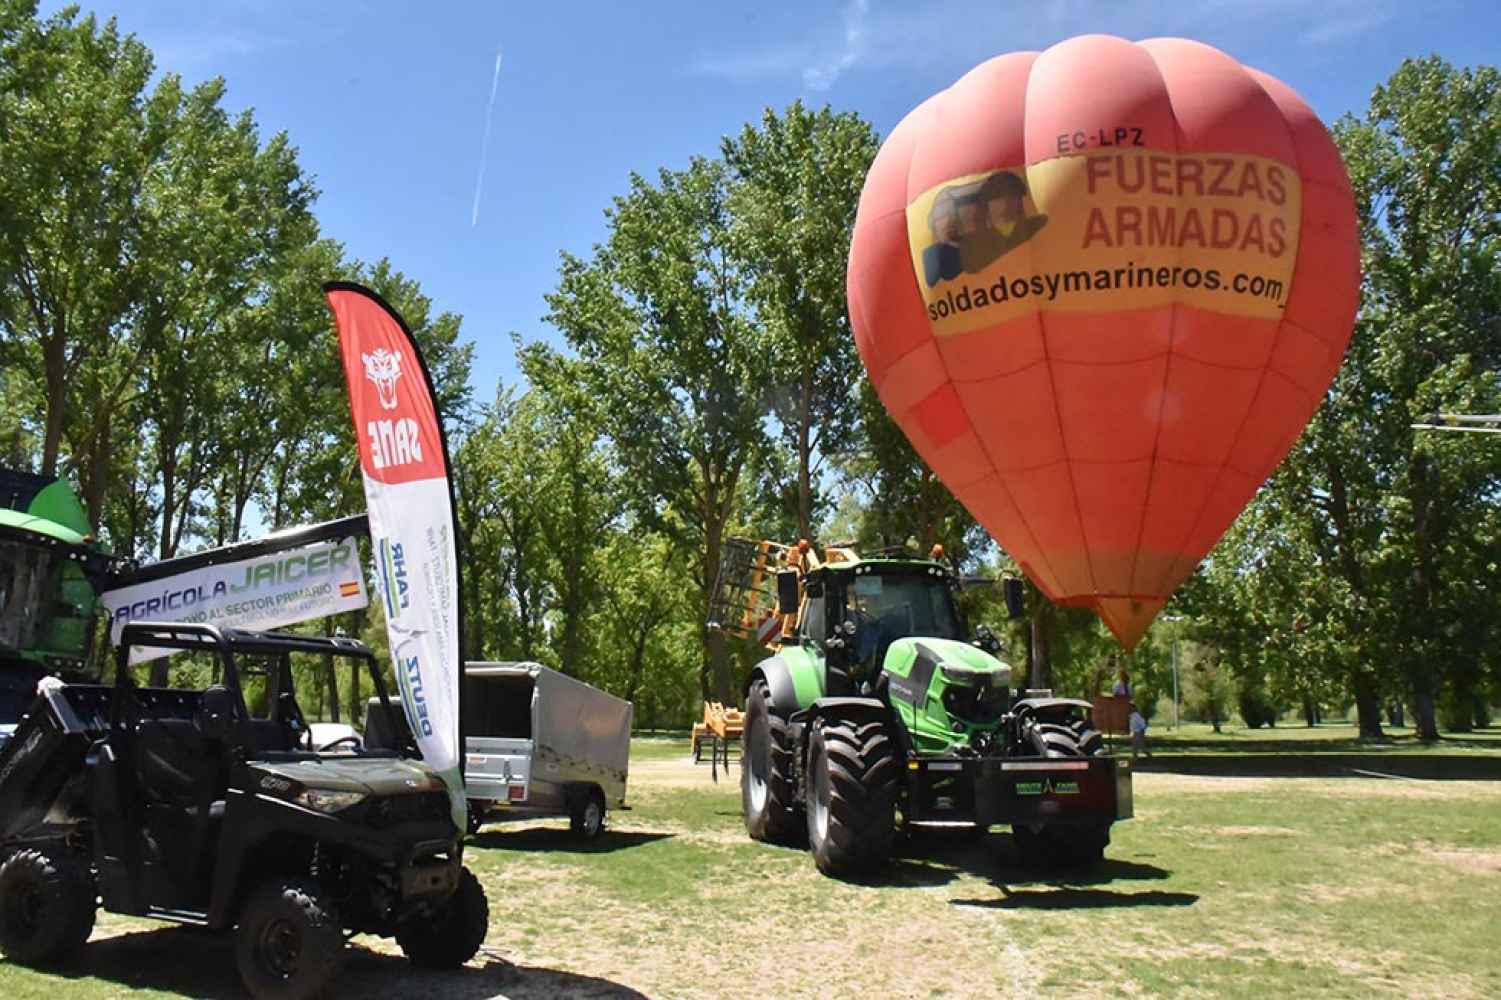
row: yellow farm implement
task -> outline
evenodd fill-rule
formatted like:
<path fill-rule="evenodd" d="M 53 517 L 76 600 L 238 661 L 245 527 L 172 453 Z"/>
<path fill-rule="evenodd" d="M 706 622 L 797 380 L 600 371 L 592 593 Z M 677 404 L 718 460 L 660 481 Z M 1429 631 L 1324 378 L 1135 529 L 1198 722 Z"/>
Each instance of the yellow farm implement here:
<path fill-rule="evenodd" d="M 718 701 L 706 701 L 704 707 L 703 721 L 694 724 L 692 735 L 693 758 L 696 764 L 702 761 L 703 750 L 707 747 L 710 753 L 712 778 L 717 782 L 717 773 L 721 762 L 728 773 L 730 761 L 730 747 L 734 745 L 739 760 L 744 724 L 744 714 L 737 709 L 728 708 Z"/>

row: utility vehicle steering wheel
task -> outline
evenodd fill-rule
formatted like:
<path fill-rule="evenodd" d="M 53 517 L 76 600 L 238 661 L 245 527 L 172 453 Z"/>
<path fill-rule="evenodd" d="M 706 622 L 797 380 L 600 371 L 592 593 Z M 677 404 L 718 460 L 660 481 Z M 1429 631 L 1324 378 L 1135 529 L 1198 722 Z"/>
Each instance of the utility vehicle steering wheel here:
<path fill-rule="evenodd" d="M 361 737 L 354 734 L 350 734 L 338 738 L 330 742 L 319 747 L 317 752 L 321 753 L 329 751 L 337 747 L 341 744 L 349 743 L 352 748 L 358 748 L 361 743 Z"/>

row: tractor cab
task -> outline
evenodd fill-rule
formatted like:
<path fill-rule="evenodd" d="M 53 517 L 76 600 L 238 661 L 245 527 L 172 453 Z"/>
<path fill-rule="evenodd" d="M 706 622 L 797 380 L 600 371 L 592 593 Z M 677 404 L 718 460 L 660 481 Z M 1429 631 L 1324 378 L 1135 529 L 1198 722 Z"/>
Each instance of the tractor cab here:
<path fill-rule="evenodd" d="M 878 683 L 891 648 L 897 640 L 923 638 L 965 642 L 966 632 L 954 595 L 955 580 L 948 570 L 936 562 L 888 559 L 861 560 L 825 564 L 809 571 L 804 582 L 805 597 L 799 612 L 798 637 L 805 643 L 815 644 L 829 659 L 829 694 L 849 693 Z"/>
<path fill-rule="evenodd" d="M 7 740 L 43 678 L 52 674 L 71 681 L 87 680 L 87 666 L 91 655 L 99 584 L 120 566 L 91 536 L 85 511 L 65 481 L 30 473 L 0 468 L 0 747 Z"/>

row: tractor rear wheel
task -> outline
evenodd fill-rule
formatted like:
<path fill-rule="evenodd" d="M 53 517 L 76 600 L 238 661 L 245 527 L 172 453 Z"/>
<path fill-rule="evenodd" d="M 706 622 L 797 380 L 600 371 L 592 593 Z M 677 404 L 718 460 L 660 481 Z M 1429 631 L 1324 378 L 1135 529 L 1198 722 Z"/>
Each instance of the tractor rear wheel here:
<path fill-rule="evenodd" d="M 741 769 L 741 784 L 743 812 L 748 833 L 755 840 L 791 845 L 795 844 L 802 825 L 794 803 L 793 750 L 785 714 L 772 702 L 768 682 L 758 677 L 752 683 L 748 694 L 743 736 L 743 758 Z"/>
<path fill-rule="evenodd" d="M 809 841 L 817 866 L 825 875 L 846 875 L 872 870 L 887 862 L 892 852 L 900 765 L 894 742 L 883 720 L 827 720 L 815 725 L 809 746 L 807 801 L 807 824 Z"/>

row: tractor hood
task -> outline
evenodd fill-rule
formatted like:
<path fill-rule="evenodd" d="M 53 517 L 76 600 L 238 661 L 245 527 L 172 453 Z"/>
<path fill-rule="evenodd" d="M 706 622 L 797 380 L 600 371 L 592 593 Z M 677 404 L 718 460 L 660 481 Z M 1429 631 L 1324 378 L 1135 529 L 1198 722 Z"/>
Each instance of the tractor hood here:
<path fill-rule="evenodd" d="M 928 680 L 935 671 L 941 673 L 948 684 L 974 685 L 988 681 L 991 687 L 1010 687 L 1011 667 L 1005 662 L 966 642 L 944 638 L 910 637 L 894 641 L 888 649 L 883 666 L 888 674 L 904 677 L 912 675 L 913 667 L 920 663 L 933 665 L 927 668 Z"/>
<path fill-rule="evenodd" d="M 940 638 L 912 637 L 893 642 L 884 660 L 883 676 L 890 702 L 911 735 L 918 752 L 941 753 L 968 742 L 975 733 L 997 728 L 1008 706 L 1011 669 L 1005 662 L 966 642 Z"/>
<path fill-rule="evenodd" d="M 296 793 L 306 788 L 334 792 L 351 792 L 380 797 L 406 795 L 418 792 L 443 791 L 445 787 L 441 779 L 421 762 L 391 758 L 352 758 L 345 759 L 322 758 L 283 762 L 258 761 L 254 763 L 258 784 L 263 791 Z"/>

